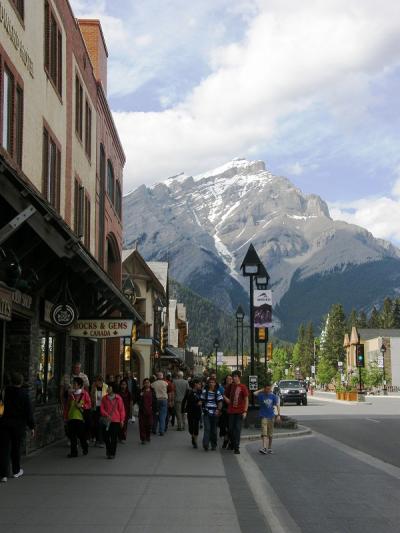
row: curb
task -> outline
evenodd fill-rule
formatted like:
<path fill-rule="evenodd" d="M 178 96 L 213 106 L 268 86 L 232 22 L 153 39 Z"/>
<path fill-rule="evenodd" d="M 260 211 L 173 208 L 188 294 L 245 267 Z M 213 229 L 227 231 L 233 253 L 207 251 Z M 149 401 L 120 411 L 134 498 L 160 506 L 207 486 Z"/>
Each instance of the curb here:
<path fill-rule="evenodd" d="M 335 403 L 345 405 L 372 405 L 372 402 L 364 401 L 356 401 L 338 400 L 334 398 L 324 398 L 320 396 L 312 395 L 312 399 L 330 403 Z M 312 405 L 312 403 L 309 404 Z"/>
<path fill-rule="evenodd" d="M 312 430 L 304 426 L 300 425 L 297 427 L 300 429 L 284 432 L 274 432 L 273 436 L 274 440 L 281 438 L 291 438 L 300 437 L 312 434 Z M 260 433 L 254 434 L 241 435 L 241 440 L 254 441 L 260 439 Z"/>

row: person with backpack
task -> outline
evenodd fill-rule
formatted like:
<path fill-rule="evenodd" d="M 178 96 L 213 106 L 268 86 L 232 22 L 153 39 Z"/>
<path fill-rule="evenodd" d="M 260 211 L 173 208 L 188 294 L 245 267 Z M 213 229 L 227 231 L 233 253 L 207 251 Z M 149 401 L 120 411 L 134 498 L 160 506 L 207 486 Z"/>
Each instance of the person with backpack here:
<path fill-rule="evenodd" d="M 204 450 L 208 451 L 210 442 L 211 444 L 211 450 L 215 451 L 217 447 L 217 434 L 218 418 L 221 412 L 222 407 L 223 397 L 221 393 L 218 389 L 216 380 L 214 377 L 210 377 L 206 386 L 203 390 L 201 397 L 203 407 L 204 421 L 203 446 Z"/>
<path fill-rule="evenodd" d="M 11 459 L 12 473 L 13 478 L 19 478 L 24 474 L 20 464 L 21 456 L 21 443 L 24 437 L 26 426 L 30 428 L 32 438 L 35 434 L 35 425 L 31 403 L 27 392 L 23 387 L 23 375 L 14 372 L 11 376 L 11 385 L 6 387 L 4 394 L 3 404 L 4 410 L 3 414 L 0 418 L 0 482 L 7 482 L 9 474 L 9 465 Z"/>
<path fill-rule="evenodd" d="M 199 426 L 202 412 L 201 389 L 202 385 L 200 379 L 194 378 L 190 383 L 190 387 L 187 391 L 182 402 L 182 413 L 187 412 L 188 429 L 191 436 L 191 440 L 193 448 L 198 448 L 197 441 L 199 430 Z"/>
<path fill-rule="evenodd" d="M 121 427 L 123 429 L 125 418 L 125 410 L 123 400 L 113 389 L 117 387 L 115 383 L 109 383 L 108 386 L 107 395 L 103 397 L 100 408 L 101 416 L 101 422 L 104 427 L 104 438 L 106 446 L 106 455 L 107 459 L 114 459 L 116 454 L 118 435 Z"/>
<path fill-rule="evenodd" d="M 70 452 L 67 457 L 70 458 L 74 458 L 78 456 L 78 449 L 77 444 L 79 439 L 81 446 L 83 455 L 88 455 L 88 445 L 85 422 L 85 416 L 84 412 L 91 410 L 91 400 L 89 394 L 84 388 L 84 380 L 80 377 L 74 377 L 72 383 L 72 390 L 69 392 L 66 406 L 67 428 L 68 436 L 70 440 Z"/>

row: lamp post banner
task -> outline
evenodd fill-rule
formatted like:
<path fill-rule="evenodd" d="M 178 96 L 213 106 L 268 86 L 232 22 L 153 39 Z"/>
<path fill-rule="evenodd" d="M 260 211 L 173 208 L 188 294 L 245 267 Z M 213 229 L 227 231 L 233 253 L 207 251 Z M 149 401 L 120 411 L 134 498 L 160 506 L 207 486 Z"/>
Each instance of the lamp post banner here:
<path fill-rule="evenodd" d="M 254 328 L 261 328 L 265 327 L 267 328 L 272 326 L 272 290 L 254 290 Z"/>
<path fill-rule="evenodd" d="M 131 337 L 133 325 L 133 320 L 114 317 L 115 318 L 103 319 L 84 319 L 75 321 L 70 331 L 70 336 L 78 337 L 97 338 L 129 337 Z"/>

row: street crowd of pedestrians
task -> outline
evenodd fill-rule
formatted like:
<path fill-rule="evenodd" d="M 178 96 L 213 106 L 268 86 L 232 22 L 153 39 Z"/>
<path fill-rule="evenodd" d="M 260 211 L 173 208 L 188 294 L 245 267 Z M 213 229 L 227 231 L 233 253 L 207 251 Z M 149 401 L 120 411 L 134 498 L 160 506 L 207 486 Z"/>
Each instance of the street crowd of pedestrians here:
<path fill-rule="evenodd" d="M 223 439 L 221 448 L 240 454 L 240 443 L 242 424 L 247 415 L 249 404 L 249 392 L 247 386 L 241 383 L 241 371 L 235 371 L 225 377 L 222 383 L 218 383 L 215 371 L 204 372 L 203 376 L 185 379 L 184 374 L 181 370 L 173 377 L 160 371 L 155 375 L 145 379 L 140 387 L 131 372 L 118 376 L 110 375 L 104 380 L 102 376 L 97 376 L 91 387 L 87 375 L 82 371 L 80 363 L 75 362 L 70 373 L 64 376 L 60 389 L 60 402 L 66 435 L 69 441 L 70 450 L 67 458 L 77 458 L 79 444 L 83 455 L 89 454 L 89 445 L 105 449 L 107 459 L 115 459 L 118 444 L 124 444 L 127 438 L 129 423 L 138 420 L 140 441 L 142 445 L 149 444 L 153 435 L 163 437 L 172 426 L 178 431 L 188 430 L 193 448 L 199 448 L 199 430 L 204 429 L 201 445 L 205 452 L 217 450 L 219 438 Z M 20 374 L 13 374 L 0 406 L 0 481 L 5 482 L 11 474 L 15 478 L 22 476 L 23 472 L 20 464 L 21 446 L 27 425 L 34 436 L 35 425 L 31 403 Z M 262 446 L 259 453 L 272 453 L 273 422 L 277 408 L 279 422 L 280 411 L 278 398 L 272 393 L 270 385 L 266 385 L 263 389 L 255 392 L 258 397 L 260 407 Z"/>

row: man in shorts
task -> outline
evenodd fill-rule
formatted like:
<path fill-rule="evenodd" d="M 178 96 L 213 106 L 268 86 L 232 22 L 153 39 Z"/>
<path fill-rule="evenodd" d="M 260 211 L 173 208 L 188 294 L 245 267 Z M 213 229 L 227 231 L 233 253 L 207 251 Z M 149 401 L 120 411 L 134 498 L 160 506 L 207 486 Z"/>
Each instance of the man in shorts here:
<path fill-rule="evenodd" d="M 273 393 L 271 385 L 268 382 L 263 388 L 253 393 L 257 396 L 259 404 L 259 416 L 261 419 L 261 428 L 262 446 L 259 451 L 262 454 L 272 454 L 272 443 L 275 415 L 275 406 L 277 411 L 277 422 L 280 423 L 280 410 L 279 399 L 277 395 Z M 268 449 L 267 446 L 267 440 L 268 442 Z"/>

